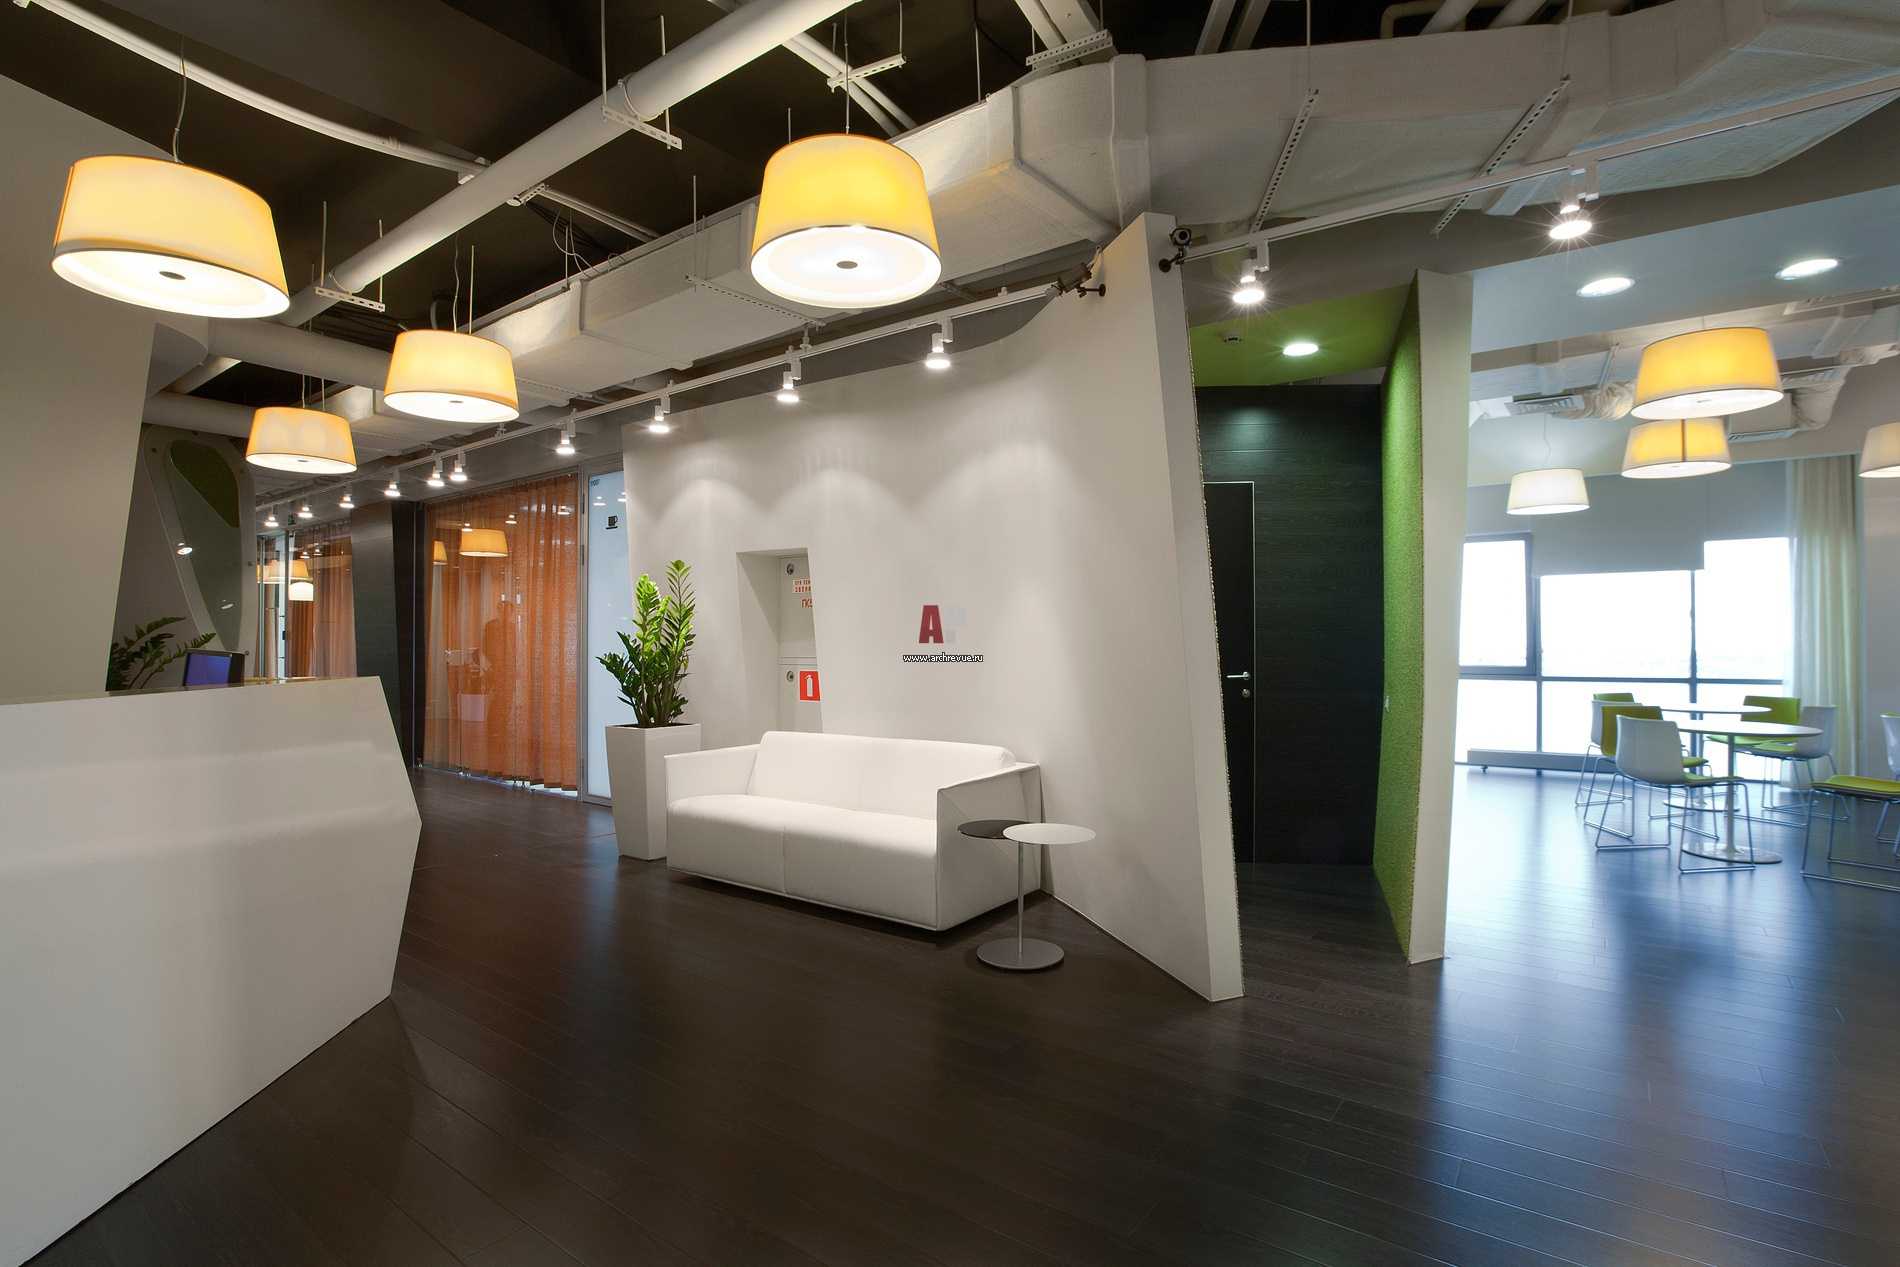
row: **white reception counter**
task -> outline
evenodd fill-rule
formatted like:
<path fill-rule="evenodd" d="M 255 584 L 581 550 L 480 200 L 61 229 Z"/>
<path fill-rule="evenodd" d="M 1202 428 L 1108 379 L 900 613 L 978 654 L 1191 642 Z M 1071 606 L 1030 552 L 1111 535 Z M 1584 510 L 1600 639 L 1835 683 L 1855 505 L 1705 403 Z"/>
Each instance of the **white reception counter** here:
<path fill-rule="evenodd" d="M 0 704 L 0 1264 L 18 1265 L 225 1115 L 389 994 L 420 821 L 379 682 L 365 678 Z"/>

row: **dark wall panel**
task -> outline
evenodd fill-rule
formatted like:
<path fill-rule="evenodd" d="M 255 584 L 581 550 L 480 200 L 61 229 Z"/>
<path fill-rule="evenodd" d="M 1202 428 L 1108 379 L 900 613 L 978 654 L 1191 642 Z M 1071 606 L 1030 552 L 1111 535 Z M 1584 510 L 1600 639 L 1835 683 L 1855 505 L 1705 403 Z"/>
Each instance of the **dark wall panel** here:
<path fill-rule="evenodd" d="M 357 508 L 351 519 L 351 539 L 358 673 L 380 677 L 405 761 L 414 764 L 421 684 L 417 666 L 422 646 L 417 581 L 420 523 L 419 507 L 409 502 L 386 501 Z"/>
<path fill-rule="evenodd" d="M 1198 388 L 1197 394 L 1204 478 L 1210 481 L 1251 481 L 1254 485 L 1256 831 L 1251 853 L 1255 861 L 1366 864 L 1371 860 L 1382 709 L 1382 582 L 1380 446 L 1380 390 L 1376 387 Z M 1248 842 L 1237 842 L 1237 855 L 1246 860 Z"/>

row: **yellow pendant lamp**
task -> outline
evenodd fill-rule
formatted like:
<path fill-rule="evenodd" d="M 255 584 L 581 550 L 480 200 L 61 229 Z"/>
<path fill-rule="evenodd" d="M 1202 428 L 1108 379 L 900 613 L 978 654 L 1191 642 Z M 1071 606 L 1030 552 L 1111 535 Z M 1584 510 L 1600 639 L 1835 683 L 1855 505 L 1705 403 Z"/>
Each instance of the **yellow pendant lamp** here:
<path fill-rule="evenodd" d="M 1732 466 L 1725 423 L 1719 418 L 1694 418 L 1681 420 L 1661 420 L 1637 424 L 1630 429 L 1621 473 L 1629 478 L 1652 479 L 1684 478 L 1717 473 Z"/>
<path fill-rule="evenodd" d="M 779 149 L 766 164 L 757 210 L 750 265 L 753 279 L 767 291 L 798 304 L 828 309 L 868 309 L 902 302 L 927 292 L 941 276 L 940 254 L 922 168 L 909 154 L 882 140 L 858 135 L 828 134 L 801 139 Z"/>
<path fill-rule="evenodd" d="M 448 563 L 445 543 L 440 539 L 433 542 L 432 561 L 433 566 L 444 566 Z"/>
<path fill-rule="evenodd" d="M 325 411 L 296 407 L 266 407 L 255 410 L 246 453 L 247 463 L 267 468 L 315 475 L 344 474 L 357 470 L 352 437 L 347 420 Z"/>
<path fill-rule="evenodd" d="M 1768 406 L 1783 398 L 1775 355 L 1767 331 L 1757 328 L 1730 327 L 1688 333 L 1656 341 L 1644 348 L 1635 385 L 1634 416 L 1654 420 L 1720 417 Z"/>
<path fill-rule="evenodd" d="M 282 560 L 273 560 L 258 564 L 258 583 L 274 585 L 283 584 L 286 578 Z M 307 561 L 301 559 L 291 560 L 287 578 L 292 582 L 312 580 Z"/>
<path fill-rule="evenodd" d="M 505 535 L 500 529 L 484 528 L 469 528 L 462 533 L 459 553 L 465 557 L 488 558 L 504 558 L 508 556 L 508 546 Z"/>
<path fill-rule="evenodd" d="M 414 330 L 399 334 L 393 347 L 384 390 L 386 404 L 402 413 L 434 420 L 472 424 L 497 424 L 519 418 L 519 401 L 510 351 L 492 340 L 456 331 Z"/>
<path fill-rule="evenodd" d="M 1589 501 L 1583 473 L 1579 468 L 1552 468 L 1520 472 L 1511 478 L 1506 512 L 1513 515 L 1543 515 L 1579 512 L 1589 509 Z"/>
<path fill-rule="evenodd" d="M 1864 478 L 1900 478 L 1900 422 L 1890 422 L 1873 428 L 1868 432 L 1863 445 L 1858 474 Z"/>
<path fill-rule="evenodd" d="M 226 178 L 175 161 L 122 155 L 83 158 L 71 166 L 55 236 L 52 267 L 63 279 L 92 292 L 135 305 L 171 312 L 222 318 L 254 318 L 282 313 L 290 303 L 270 207 L 258 194 Z"/>

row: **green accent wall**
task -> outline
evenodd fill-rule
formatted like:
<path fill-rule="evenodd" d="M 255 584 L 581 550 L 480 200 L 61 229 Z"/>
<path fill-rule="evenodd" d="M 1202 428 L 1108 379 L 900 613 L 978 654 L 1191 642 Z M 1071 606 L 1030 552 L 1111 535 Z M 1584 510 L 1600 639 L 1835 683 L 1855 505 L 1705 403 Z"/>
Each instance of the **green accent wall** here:
<path fill-rule="evenodd" d="M 1409 955 L 1420 798 L 1424 712 L 1424 528 L 1422 371 L 1418 292 L 1415 284 L 1409 291 L 1389 357 L 1382 404 L 1383 598 L 1383 656 L 1385 707 L 1382 723 L 1372 866 L 1401 943 Z"/>
<path fill-rule="evenodd" d="M 1384 366 L 1391 352 L 1401 317 L 1406 310 L 1410 287 L 1402 286 L 1387 290 L 1361 293 L 1287 308 L 1274 308 L 1271 299 L 1258 311 L 1238 310 L 1218 321 L 1190 328 L 1190 343 L 1196 386 L 1270 386 Z M 1320 351 L 1304 358 L 1287 357 L 1281 349 L 1294 339 L 1310 339 L 1320 345 Z"/>

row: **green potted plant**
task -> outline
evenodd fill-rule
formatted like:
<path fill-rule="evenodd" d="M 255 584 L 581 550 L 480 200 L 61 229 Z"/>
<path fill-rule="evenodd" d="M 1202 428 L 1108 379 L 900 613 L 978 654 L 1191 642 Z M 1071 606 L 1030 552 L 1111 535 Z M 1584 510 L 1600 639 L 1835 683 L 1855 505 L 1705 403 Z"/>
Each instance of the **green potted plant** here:
<path fill-rule="evenodd" d="M 676 559 L 665 569 L 665 591 L 643 572 L 634 589 L 633 633 L 619 632 L 624 651 L 602 654 L 597 660 L 618 683 L 622 700 L 634 710 L 635 723 L 606 727 L 606 747 L 617 838 L 621 855 L 647 860 L 666 857 L 666 810 L 664 759 L 667 755 L 700 750 L 701 725 L 679 721 L 688 703 L 681 686 L 690 668 L 696 602 L 690 583 L 690 567 Z"/>

